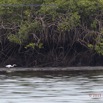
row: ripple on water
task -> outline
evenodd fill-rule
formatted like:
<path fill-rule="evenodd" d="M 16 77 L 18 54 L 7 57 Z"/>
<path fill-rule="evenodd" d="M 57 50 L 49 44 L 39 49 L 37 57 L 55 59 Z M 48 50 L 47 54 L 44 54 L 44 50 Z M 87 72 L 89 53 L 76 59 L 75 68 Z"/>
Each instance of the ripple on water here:
<path fill-rule="evenodd" d="M 18 76 L 12 75 L 0 75 L 0 99 L 1 103 L 40 103 L 103 103 L 103 75 L 98 73 L 91 75 L 87 74 L 69 74 L 65 73 L 67 74 L 59 75 L 59 76 L 55 74 L 52 75 L 48 74 L 44 74 L 41 76 L 34 75 L 34 74 L 30 76 L 30 74 L 23 75 L 16 75 Z"/>

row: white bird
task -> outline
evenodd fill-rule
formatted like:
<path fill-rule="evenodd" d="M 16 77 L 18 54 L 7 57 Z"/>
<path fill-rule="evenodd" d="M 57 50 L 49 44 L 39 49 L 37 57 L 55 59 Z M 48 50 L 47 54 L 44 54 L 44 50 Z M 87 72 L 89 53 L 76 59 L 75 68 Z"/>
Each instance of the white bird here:
<path fill-rule="evenodd" d="M 10 65 L 11 64 L 7 65 L 4 67 L 11 68 L 17 66 L 16 64 Z"/>

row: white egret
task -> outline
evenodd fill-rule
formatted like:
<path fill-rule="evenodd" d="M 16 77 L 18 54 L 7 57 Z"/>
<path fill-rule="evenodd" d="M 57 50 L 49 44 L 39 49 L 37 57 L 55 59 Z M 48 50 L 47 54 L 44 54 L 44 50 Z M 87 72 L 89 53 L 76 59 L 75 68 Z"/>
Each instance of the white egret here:
<path fill-rule="evenodd" d="M 16 64 L 10 65 L 11 64 L 7 65 L 4 67 L 11 68 L 17 66 Z"/>

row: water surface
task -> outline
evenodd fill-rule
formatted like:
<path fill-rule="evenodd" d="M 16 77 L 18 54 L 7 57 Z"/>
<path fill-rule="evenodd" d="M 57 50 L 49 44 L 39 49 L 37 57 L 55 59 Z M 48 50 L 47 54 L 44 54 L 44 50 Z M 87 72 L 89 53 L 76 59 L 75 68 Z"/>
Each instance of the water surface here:
<path fill-rule="evenodd" d="M 46 72 L 24 73 L 12 73 L 0 74 L 0 103 L 103 103 L 103 71 L 97 71 L 93 72 L 93 71 L 91 72 L 61 72 L 57 73 L 53 72 Z"/>

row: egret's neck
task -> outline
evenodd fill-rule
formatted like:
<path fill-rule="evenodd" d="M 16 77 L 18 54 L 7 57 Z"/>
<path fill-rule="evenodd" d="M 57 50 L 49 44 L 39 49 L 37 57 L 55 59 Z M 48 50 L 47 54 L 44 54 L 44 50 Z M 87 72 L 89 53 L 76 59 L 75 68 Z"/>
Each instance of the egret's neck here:
<path fill-rule="evenodd" d="M 15 64 L 12 65 L 15 66 Z"/>

